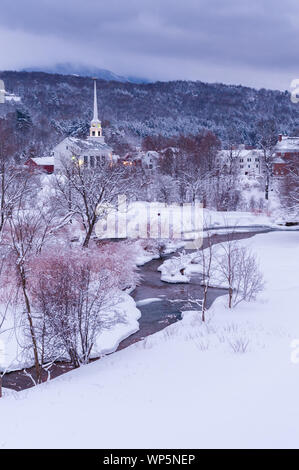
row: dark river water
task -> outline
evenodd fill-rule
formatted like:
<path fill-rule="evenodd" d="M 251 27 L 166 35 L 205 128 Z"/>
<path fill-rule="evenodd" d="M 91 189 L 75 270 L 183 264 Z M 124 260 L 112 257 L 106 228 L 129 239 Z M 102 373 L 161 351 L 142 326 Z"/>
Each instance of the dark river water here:
<path fill-rule="evenodd" d="M 174 284 L 166 283 L 160 280 L 161 273 L 157 270 L 164 260 L 174 255 L 170 254 L 161 259 L 150 261 L 140 268 L 142 278 L 141 283 L 131 294 L 142 314 L 139 320 L 140 329 L 134 334 L 130 336 L 121 342 L 118 349 L 122 349 L 139 340 L 164 328 L 168 325 L 175 322 L 181 318 L 180 307 L 184 306 L 184 302 L 171 302 L 172 300 L 185 299 L 192 297 L 202 298 L 203 289 L 200 285 L 201 280 L 199 275 L 194 275 L 189 283 Z M 216 298 L 227 293 L 226 289 L 210 288 L 208 292 L 207 307 L 209 308 Z M 260 229 L 260 231 L 235 233 L 232 239 L 240 239 L 249 238 L 259 233 L 266 233 L 270 229 Z M 213 244 L 221 243 L 227 240 L 227 235 L 213 235 Z M 161 299 L 159 301 L 143 304 L 139 302 L 148 299 Z M 204 238 L 203 249 L 207 246 Z"/>

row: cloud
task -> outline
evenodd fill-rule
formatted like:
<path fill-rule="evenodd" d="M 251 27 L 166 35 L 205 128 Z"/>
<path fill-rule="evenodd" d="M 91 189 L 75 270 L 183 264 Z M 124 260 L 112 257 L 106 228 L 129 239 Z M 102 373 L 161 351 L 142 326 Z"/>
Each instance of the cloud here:
<path fill-rule="evenodd" d="M 34 65 L 49 65 L 63 61 L 73 62 L 109 68 L 118 73 L 145 76 L 154 79 L 193 79 L 213 81 L 223 81 L 275 88 L 287 88 L 291 79 L 297 77 L 297 47 L 299 36 L 299 3 L 295 0 L 213 0 L 185 0 L 181 2 L 170 0 L 111 0 L 107 1 L 87 0 L 80 2 L 76 0 L 1 0 L 0 41 L 5 47 L 1 49 L 0 68 L 17 68 Z"/>

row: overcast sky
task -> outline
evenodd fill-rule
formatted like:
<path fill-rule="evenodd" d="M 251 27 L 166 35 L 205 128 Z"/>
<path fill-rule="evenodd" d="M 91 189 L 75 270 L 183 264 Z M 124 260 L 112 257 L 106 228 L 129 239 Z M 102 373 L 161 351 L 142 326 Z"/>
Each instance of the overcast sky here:
<path fill-rule="evenodd" d="M 120 74 L 133 75 L 163 80 L 187 79 L 248 85 L 258 87 L 289 89 L 291 80 L 299 77 L 299 0 L 104 0 L 0 0 L 0 69 L 17 69 L 30 66 L 47 66 L 60 62 L 74 62 L 106 68 Z"/>

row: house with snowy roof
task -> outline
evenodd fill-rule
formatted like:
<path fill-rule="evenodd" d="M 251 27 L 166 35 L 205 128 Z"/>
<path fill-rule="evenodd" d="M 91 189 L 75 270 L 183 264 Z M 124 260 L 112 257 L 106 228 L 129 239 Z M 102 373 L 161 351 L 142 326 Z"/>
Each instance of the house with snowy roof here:
<path fill-rule="evenodd" d="M 36 171 L 36 170 L 50 174 L 54 172 L 54 157 L 37 157 L 35 158 L 29 158 L 25 163 L 25 164 L 29 169 L 31 171 Z"/>

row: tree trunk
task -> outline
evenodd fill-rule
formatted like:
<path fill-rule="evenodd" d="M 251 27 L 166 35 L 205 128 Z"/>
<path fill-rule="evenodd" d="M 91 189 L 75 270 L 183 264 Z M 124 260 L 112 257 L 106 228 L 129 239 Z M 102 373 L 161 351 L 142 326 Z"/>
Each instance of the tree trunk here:
<path fill-rule="evenodd" d="M 5 191 L 5 178 L 4 173 L 5 169 L 3 164 L 1 170 L 2 171 L 1 182 L 1 210 L 0 208 L 1 213 L 0 226 L 0 231 L 2 231 L 4 223 L 4 209 Z"/>
<path fill-rule="evenodd" d="M 229 308 L 232 308 L 232 295 L 233 291 L 231 287 L 229 287 Z"/>
<path fill-rule="evenodd" d="M 21 272 L 22 285 L 22 289 L 24 297 L 27 313 L 27 317 L 29 325 L 31 339 L 33 348 L 36 374 L 37 382 L 38 383 L 40 383 L 41 377 L 41 373 L 38 354 L 38 350 L 36 338 L 32 319 L 30 302 L 27 294 L 25 273 L 23 272 L 22 268 L 20 268 Z"/>
<path fill-rule="evenodd" d="M 89 244 L 93 229 L 97 218 L 96 213 L 94 213 L 94 215 L 90 223 L 89 224 L 87 233 L 85 239 L 83 243 L 83 247 L 86 248 L 90 245 Z"/>
<path fill-rule="evenodd" d="M 91 226 L 90 226 L 86 235 L 85 239 L 83 243 L 83 248 L 87 248 L 89 245 L 90 240 L 92 232 L 93 227 Z"/>
<path fill-rule="evenodd" d="M 208 286 L 205 286 L 204 291 L 202 307 L 202 322 L 205 322 L 205 318 L 206 304 L 207 300 Z"/>
<path fill-rule="evenodd" d="M 268 180 L 267 180 L 265 188 L 265 199 L 268 200 L 269 198 L 269 185 Z"/>

